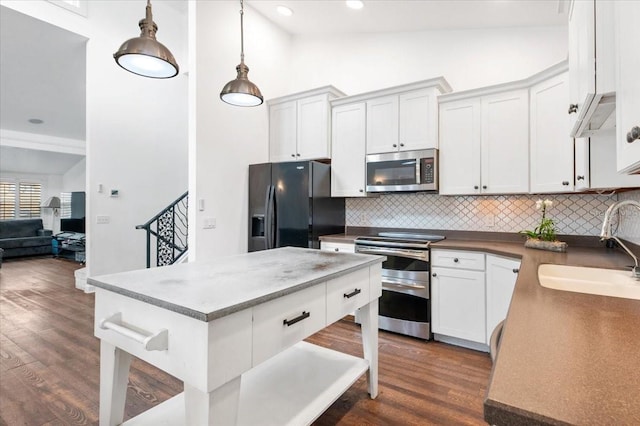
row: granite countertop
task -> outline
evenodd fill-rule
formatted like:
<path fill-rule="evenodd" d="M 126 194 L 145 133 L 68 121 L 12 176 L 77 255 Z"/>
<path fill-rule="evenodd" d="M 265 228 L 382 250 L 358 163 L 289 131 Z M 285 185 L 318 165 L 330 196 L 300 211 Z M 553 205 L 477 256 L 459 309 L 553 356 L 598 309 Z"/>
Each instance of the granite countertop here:
<path fill-rule="evenodd" d="M 168 309 L 204 321 L 210 321 L 291 293 L 383 261 L 384 257 L 371 255 L 338 253 L 309 249 L 287 247 L 218 258 L 212 261 L 191 263 L 98 276 L 88 278 L 88 283 L 97 287 Z"/>
<path fill-rule="evenodd" d="M 633 262 L 630 256 L 618 249 L 608 249 L 590 240 L 585 248 L 571 241 L 566 254 L 524 248 L 522 240 L 459 239 L 459 234 L 433 244 L 431 248 L 474 250 L 523 259 L 501 338 L 498 356 L 494 365 L 485 401 L 485 420 L 492 425 L 565 425 L 640 424 L 640 301 L 548 289 L 540 285 L 537 274 L 539 265 L 548 263 L 627 270 Z M 353 241 L 354 234 L 342 236 L 342 242 Z M 327 241 L 339 241 L 340 236 L 336 235 Z"/>

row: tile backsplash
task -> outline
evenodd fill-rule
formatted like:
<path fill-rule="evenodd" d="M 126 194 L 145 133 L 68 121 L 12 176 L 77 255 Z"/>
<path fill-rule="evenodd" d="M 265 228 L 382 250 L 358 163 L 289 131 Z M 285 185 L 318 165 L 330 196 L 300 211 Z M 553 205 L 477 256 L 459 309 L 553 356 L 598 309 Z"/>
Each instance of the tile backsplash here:
<path fill-rule="evenodd" d="M 351 198 L 346 200 L 346 225 L 359 227 L 406 228 L 502 232 L 518 232 L 525 229 L 533 229 L 540 223 L 541 213 L 535 207 L 536 200 L 541 198 L 553 200 L 553 206 L 547 210 L 547 216 L 554 220 L 558 234 L 579 235 L 599 235 L 605 210 L 618 199 L 635 199 L 640 201 L 640 190 L 618 194 L 565 194 L 478 196 L 447 196 L 424 193 L 400 194 L 384 194 L 376 198 Z M 622 211 L 618 235 L 640 245 L 640 210 L 627 208 Z"/>

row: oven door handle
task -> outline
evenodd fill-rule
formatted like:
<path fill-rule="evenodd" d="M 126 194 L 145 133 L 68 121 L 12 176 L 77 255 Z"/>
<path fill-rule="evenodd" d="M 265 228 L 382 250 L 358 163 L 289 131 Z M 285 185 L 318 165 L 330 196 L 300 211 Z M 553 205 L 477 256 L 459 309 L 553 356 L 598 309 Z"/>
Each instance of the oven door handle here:
<path fill-rule="evenodd" d="M 419 251 L 406 250 L 398 249 L 390 249 L 371 247 L 356 247 L 356 253 L 374 254 L 395 256 L 399 256 L 421 260 L 428 261 L 428 252 L 426 251 L 423 252 Z"/>
<path fill-rule="evenodd" d="M 424 285 L 417 285 L 408 283 L 404 281 L 396 280 L 386 278 L 382 280 L 382 284 L 383 288 L 391 289 L 394 287 L 399 287 L 408 288 L 416 290 L 423 290 L 428 287 Z"/>

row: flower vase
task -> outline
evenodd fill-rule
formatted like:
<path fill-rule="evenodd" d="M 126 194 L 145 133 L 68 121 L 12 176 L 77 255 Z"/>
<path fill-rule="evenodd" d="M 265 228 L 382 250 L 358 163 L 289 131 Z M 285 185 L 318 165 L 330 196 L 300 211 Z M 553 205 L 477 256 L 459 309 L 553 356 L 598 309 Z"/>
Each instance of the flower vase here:
<path fill-rule="evenodd" d="M 535 238 L 528 238 L 525 242 L 524 247 L 557 252 L 566 252 L 568 246 L 566 242 L 556 241 L 545 241 Z"/>

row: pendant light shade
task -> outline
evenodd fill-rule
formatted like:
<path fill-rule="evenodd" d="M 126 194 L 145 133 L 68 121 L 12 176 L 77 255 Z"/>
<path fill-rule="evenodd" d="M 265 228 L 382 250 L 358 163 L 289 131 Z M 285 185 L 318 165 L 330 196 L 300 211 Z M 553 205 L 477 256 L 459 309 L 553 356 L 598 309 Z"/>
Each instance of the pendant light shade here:
<path fill-rule="evenodd" d="M 243 31 L 243 0 L 241 0 L 241 9 L 240 13 L 241 23 L 241 59 L 240 64 L 236 67 L 237 75 L 236 79 L 229 82 L 225 85 L 220 94 L 221 100 L 229 104 L 237 106 L 257 106 L 263 103 L 263 97 L 257 86 L 248 79 L 248 74 L 249 68 L 244 64 Z"/>
<path fill-rule="evenodd" d="M 125 41 L 114 55 L 114 58 L 119 65 L 126 70 L 138 75 L 153 78 L 170 78 L 176 76 L 179 71 L 179 67 L 173 55 L 166 46 L 156 40 L 157 25 L 153 22 L 151 5 L 150 0 L 147 0 L 146 13 L 146 17 L 138 22 L 141 32 L 140 36 Z"/>

